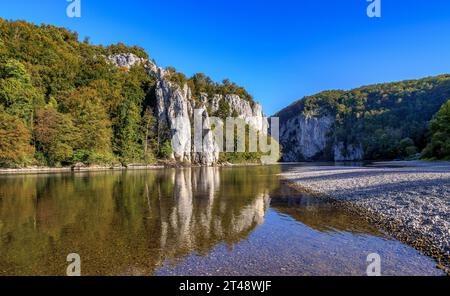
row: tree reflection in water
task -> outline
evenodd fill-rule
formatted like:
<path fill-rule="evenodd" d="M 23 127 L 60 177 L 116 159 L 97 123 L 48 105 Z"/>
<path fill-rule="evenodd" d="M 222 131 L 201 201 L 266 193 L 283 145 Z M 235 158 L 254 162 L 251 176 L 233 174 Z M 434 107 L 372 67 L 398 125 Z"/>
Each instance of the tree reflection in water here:
<path fill-rule="evenodd" d="M 151 274 L 165 261 L 174 262 L 194 252 L 205 255 L 218 244 L 223 243 L 230 246 L 246 238 L 260 224 L 264 223 L 264 217 L 270 205 L 270 193 L 280 185 L 275 175 L 281 170 L 278 166 L 252 168 L 200 168 L 169 170 L 114 172 L 104 172 L 73 174 L 10 176 L 0 176 L 0 274 L 31 275 L 64 275 L 66 267 L 66 256 L 70 253 L 79 253 L 82 260 L 82 273 L 86 275 L 95 274 L 115 275 L 120 274 Z"/>
<path fill-rule="evenodd" d="M 301 193 L 281 184 L 276 176 L 281 170 L 280 165 L 267 167 L 199 168 L 164 170 L 16 176 L 0 176 L 0 274 L 13 275 L 65 275 L 67 254 L 78 253 L 81 257 L 81 271 L 83 275 L 142 275 L 165 274 L 196 275 L 200 274 L 261 275 L 338 275 L 342 274 L 359 275 L 365 273 L 367 252 L 380 252 L 383 256 L 383 269 L 386 274 L 399 275 L 422 275 L 437 274 L 434 261 L 411 248 L 386 237 L 363 219 L 350 214 L 340 207 Z"/>

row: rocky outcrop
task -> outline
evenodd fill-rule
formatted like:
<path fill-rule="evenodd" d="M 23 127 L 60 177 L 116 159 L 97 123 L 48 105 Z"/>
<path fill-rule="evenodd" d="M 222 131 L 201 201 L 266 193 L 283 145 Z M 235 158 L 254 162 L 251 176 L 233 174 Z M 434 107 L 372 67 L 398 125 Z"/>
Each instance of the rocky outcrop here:
<path fill-rule="evenodd" d="M 331 129 L 334 122 L 334 119 L 330 117 L 318 117 L 306 116 L 302 114 L 288 120 L 281 125 L 280 130 L 280 142 L 283 148 L 283 161 L 292 162 L 318 160 L 324 157 L 324 152 L 330 140 L 329 135 Z"/>
<path fill-rule="evenodd" d="M 132 54 L 121 54 L 108 57 L 109 61 L 117 66 L 129 69 L 135 65 L 143 65 L 149 74 L 156 79 L 156 114 L 158 122 L 158 131 L 162 138 L 168 139 L 172 139 L 173 154 L 172 158 L 179 162 L 198 164 L 210 166 L 216 164 L 219 160 L 220 148 L 214 139 L 209 120 L 211 115 L 208 110 L 214 113 L 218 110 L 222 100 L 226 101 L 230 107 L 231 112 L 236 114 L 248 124 L 257 130 L 266 132 L 268 126 L 267 121 L 264 117 L 261 105 L 243 100 L 239 96 L 234 94 L 220 95 L 215 95 L 210 99 L 206 93 L 201 95 L 200 101 L 194 101 L 191 90 L 187 84 L 181 86 L 166 79 L 168 73 L 151 61 L 140 58 Z M 194 126 L 195 109 L 203 120 L 203 144 L 200 150 L 194 148 L 192 129 Z"/>
<path fill-rule="evenodd" d="M 233 94 L 229 94 L 224 97 L 221 95 L 216 95 L 212 98 L 211 109 L 213 113 L 217 111 L 222 100 L 226 101 L 230 107 L 231 112 L 230 117 L 234 112 L 238 114 L 238 118 L 242 119 L 248 124 L 258 131 L 267 131 L 268 125 L 267 119 L 264 116 L 263 111 L 261 105 L 255 103 L 252 105 L 249 101 L 243 100 L 238 96 Z"/>
<path fill-rule="evenodd" d="M 202 142 L 201 147 L 201 151 L 197 151 L 197 147 L 198 146 L 194 145 L 193 158 L 193 162 L 199 164 L 210 166 L 216 164 L 219 160 L 220 148 L 216 142 L 213 134 L 212 127 L 209 116 L 207 110 L 203 107 L 195 110 L 197 117 L 202 119 L 203 125 Z"/>
<path fill-rule="evenodd" d="M 182 89 L 163 79 L 162 79 L 157 82 L 156 91 L 156 97 L 158 125 L 158 129 L 161 137 L 171 139 L 172 142 L 173 152 L 172 158 L 179 162 L 191 162 L 192 158 L 191 152 L 192 141 L 191 124 L 191 120 L 193 113 L 193 109 L 191 103 L 191 94 L 190 89 L 186 86 Z M 162 134 L 167 133 L 166 136 Z"/>
<path fill-rule="evenodd" d="M 291 118 L 284 120 L 280 127 L 280 142 L 283 148 L 283 161 L 287 162 L 328 160 L 335 161 L 355 161 L 362 160 L 364 156 L 363 146 L 359 145 L 346 145 L 342 142 L 335 142 L 333 131 L 335 121 L 333 117 L 329 116 L 321 116 L 317 117 L 301 113 Z"/>
<path fill-rule="evenodd" d="M 118 67 L 129 69 L 133 66 L 139 64 L 143 64 L 147 63 L 147 59 L 141 58 L 133 54 L 129 53 L 124 53 L 126 54 L 122 54 L 112 55 L 108 57 L 108 60 L 112 63 Z"/>

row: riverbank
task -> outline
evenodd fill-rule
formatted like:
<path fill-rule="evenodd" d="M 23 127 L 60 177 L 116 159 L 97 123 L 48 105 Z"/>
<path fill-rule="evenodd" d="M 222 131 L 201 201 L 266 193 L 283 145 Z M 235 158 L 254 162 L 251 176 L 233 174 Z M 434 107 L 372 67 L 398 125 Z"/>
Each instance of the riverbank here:
<path fill-rule="evenodd" d="M 13 169 L 5 168 L 0 168 L 0 175 L 32 174 L 55 173 L 78 172 L 103 171 L 107 171 L 112 170 L 116 171 L 123 170 L 134 170 L 157 169 L 161 169 L 166 167 L 163 165 L 141 165 L 137 166 L 131 166 L 127 167 L 123 166 L 94 166 L 72 167 L 63 167 L 59 168 L 45 167 L 37 167 L 17 168 Z"/>
<path fill-rule="evenodd" d="M 360 214 L 394 237 L 413 246 L 428 255 L 438 260 L 440 268 L 449 273 L 450 269 L 450 162 L 390 162 L 376 163 L 368 167 L 322 166 L 314 166 L 294 167 L 282 174 L 282 178 L 296 187 L 343 204 L 347 209 Z"/>
<path fill-rule="evenodd" d="M 176 168 L 201 167 L 200 165 L 185 164 L 173 162 L 161 162 L 160 164 L 148 165 L 138 165 L 140 164 L 124 166 L 119 165 L 115 166 L 107 166 L 95 165 L 89 166 L 85 165 L 81 165 L 69 167 L 39 167 L 35 166 L 23 168 L 0 168 L 0 175 L 9 175 L 32 174 L 62 173 L 75 172 L 85 172 L 108 171 L 115 171 L 138 170 L 151 170 L 155 169 Z M 224 163 L 220 164 L 217 164 L 216 167 L 239 167 L 260 166 L 263 164 L 253 163 L 238 163 L 234 164 L 230 163 Z"/>

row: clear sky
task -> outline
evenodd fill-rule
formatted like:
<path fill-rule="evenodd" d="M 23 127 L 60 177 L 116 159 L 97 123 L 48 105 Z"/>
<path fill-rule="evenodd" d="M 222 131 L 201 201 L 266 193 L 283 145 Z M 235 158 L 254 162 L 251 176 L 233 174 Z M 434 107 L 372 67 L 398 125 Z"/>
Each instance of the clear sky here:
<path fill-rule="evenodd" d="M 82 17 L 70 19 L 66 15 L 67 0 L 0 0 L 0 17 L 7 19 L 22 19 L 36 23 L 47 23 L 66 27 L 79 33 L 81 39 L 88 35 L 95 44 L 108 44 L 120 42 L 143 47 L 162 66 L 172 66 L 189 75 L 201 71 L 218 81 L 228 78 L 245 87 L 264 107 L 265 112 L 270 115 L 300 98 L 326 89 L 348 89 L 368 84 L 418 78 L 450 72 L 450 0 L 382 0 L 382 17 L 376 20 L 366 16 L 367 0 L 164 0 L 81 0 Z"/>

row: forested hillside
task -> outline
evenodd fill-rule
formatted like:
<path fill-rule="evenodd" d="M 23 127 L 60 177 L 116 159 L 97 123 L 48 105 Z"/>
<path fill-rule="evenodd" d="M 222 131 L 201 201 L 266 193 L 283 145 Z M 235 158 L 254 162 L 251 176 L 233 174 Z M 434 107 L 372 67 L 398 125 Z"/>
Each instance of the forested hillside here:
<path fill-rule="evenodd" d="M 328 91 L 304 98 L 281 111 L 276 115 L 280 117 L 280 125 L 299 114 L 312 117 L 322 117 L 329 116 L 335 120 L 333 127 L 329 132 L 330 145 L 342 142 L 344 147 L 358 147 L 362 146 L 365 160 L 406 158 L 417 157 L 417 153 L 422 151 L 430 140 L 429 122 L 441 107 L 450 97 L 450 75 L 444 75 L 424 79 L 382 84 L 363 87 L 349 91 Z M 426 157 L 439 157 L 443 155 L 435 155 L 436 150 L 430 148 Z M 432 129 L 437 129 L 438 124 L 434 123 Z M 446 125 L 450 125 L 448 120 Z"/>
<path fill-rule="evenodd" d="M 169 157 L 170 149 L 166 142 L 162 143 L 157 139 L 153 106 L 155 81 L 146 71 L 142 64 L 128 69 L 113 66 L 106 58 L 112 54 L 131 53 L 142 58 L 149 59 L 147 53 L 139 47 L 130 47 L 120 44 L 109 46 L 92 46 L 88 41 L 80 42 L 77 33 L 49 25 L 36 25 L 21 21 L 7 21 L 0 18 L 0 167 L 17 167 L 31 165 L 60 166 L 82 162 L 86 164 L 102 164 L 153 163 L 156 159 Z M 252 102 L 252 97 L 242 88 L 226 79 L 223 83 L 216 83 L 203 74 L 198 74 L 189 79 L 171 68 L 171 79 L 189 84 L 197 95 L 201 92 L 233 92 Z M 225 111 L 228 106 L 221 106 Z"/>
<path fill-rule="evenodd" d="M 152 163 L 159 159 L 168 158 L 171 153 L 170 142 L 159 139 L 156 131 L 157 121 L 154 114 L 156 81 L 141 63 L 129 68 L 116 67 L 108 59 L 109 55 L 131 53 L 141 58 L 150 59 L 143 49 L 122 44 L 107 46 L 90 45 L 88 41 L 80 42 L 77 33 L 49 25 L 36 25 L 21 21 L 7 21 L 0 18 L 0 167 L 19 167 L 31 165 L 56 166 L 71 165 L 80 162 L 87 164 L 111 164 Z M 429 158 L 448 158 L 450 154 L 448 140 L 449 130 L 448 104 L 435 116 L 442 105 L 450 99 L 450 75 L 444 75 L 424 79 L 374 85 L 347 91 L 328 91 L 304 98 L 278 113 L 281 126 L 291 118 L 300 114 L 313 118 L 330 117 L 334 119 L 333 127 L 329 132 L 330 144 L 343 143 L 343 147 L 363 147 L 365 159 L 388 159 L 417 157 L 417 153 L 424 151 L 423 156 Z M 172 68 L 166 68 L 167 79 L 180 86 L 188 85 L 192 93 L 192 99 L 200 102 L 203 94 L 210 100 L 216 95 L 236 94 L 242 99 L 255 104 L 251 95 L 243 88 L 227 80 L 218 84 L 202 73 L 189 78 Z M 234 115 L 226 100 L 221 100 L 217 110 L 210 115 L 222 117 Z M 245 161 L 254 160 L 260 156 L 250 154 L 244 157 Z M 237 155 L 231 155 L 227 160 L 235 160 Z"/>

